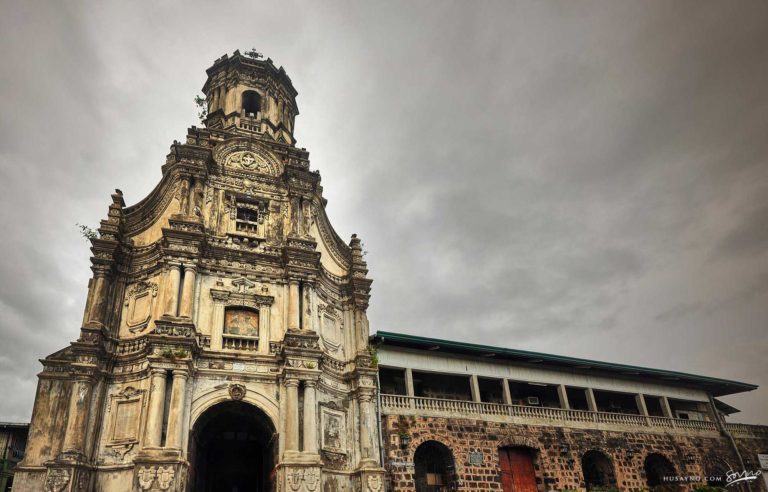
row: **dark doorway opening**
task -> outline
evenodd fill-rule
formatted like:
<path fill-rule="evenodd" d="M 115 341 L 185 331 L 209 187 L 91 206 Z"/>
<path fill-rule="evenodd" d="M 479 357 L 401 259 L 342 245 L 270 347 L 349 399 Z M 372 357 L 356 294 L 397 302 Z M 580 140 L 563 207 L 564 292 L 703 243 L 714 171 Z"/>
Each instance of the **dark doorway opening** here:
<path fill-rule="evenodd" d="M 656 492 L 679 491 L 680 487 L 674 480 L 677 474 L 674 465 L 664 455 L 653 453 L 647 456 L 644 462 L 644 469 L 649 490 Z"/>
<path fill-rule="evenodd" d="M 229 401 L 217 405 L 205 411 L 195 423 L 190 442 L 190 460 L 192 464 L 192 472 L 191 481 L 196 492 L 272 492 L 277 441 L 274 427 L 269 418 L 260 410 L 246 403 L 238 401 Z"/>
<path fill-rule="evenodd" d="M 414 454 L 415 478 L 416 492 L 443 492 L 456 490 L 455 471 L 455 463 L 450 449 L 440 442 L 434 441 L 426 441 L 417 448 Z"/>
<path fill-rule="evenodd" d="M 617 483 L 615 477 L 612 464 L 610 458 L 600 451 L 590 450 L 582 456 L 582 469 L 586 490 L 590 490 L 610 488 L 616 488 Z"/>

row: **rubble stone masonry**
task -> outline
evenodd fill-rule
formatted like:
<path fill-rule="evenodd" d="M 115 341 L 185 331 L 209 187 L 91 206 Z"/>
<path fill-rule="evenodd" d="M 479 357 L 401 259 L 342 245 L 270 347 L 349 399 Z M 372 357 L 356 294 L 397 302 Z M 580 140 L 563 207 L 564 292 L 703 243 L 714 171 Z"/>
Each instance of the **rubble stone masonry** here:
<path fill-rule="evenodd" d="M 706 484 L 706 477 L 722 473 L 727 470 L 726 462 L 738 470 L 738 460 L 726 437 L 637 432 L 637 428 L 627 431 L 610 431 L 548 426 L 521 425 L 467 418 L 454 418 L 384 415 L 382 421 L 386 467 L 393 491 L 415 492 L 414 453 L 421 444 L 428 441 L 437 441 L 448 447 L 452 453 L 455 467 L 455 490 L 469 491 L 480 490 L 502 490 L 498 449 L 508 447 L 524 447 L 532 450 L 538 491 L 542 492 L 552 490 L 585 490 L 585 485 L 580 457 L 591 450 L 600 451 L 611 459 L 617 489 L 629 491 L 649 490 L 644 469 L 645 458 L 652 453 L 662 454 L 674 465 L 676 475 L 683 477 L 701 477 L 701 481 L 682 483 L 677 490 L 690 490 Z M 762 435 L 757 437 L 735 439 L 748 469 L 759 469 L 757 453 L 768 453 L 768 436 Z M 765 481 L 760 477 L 750 483 L 752 491 L 766 491 Z M 482 455 L 482 463 L 470 464 L 470 453 L 474 454 L 474 462 Z"/>

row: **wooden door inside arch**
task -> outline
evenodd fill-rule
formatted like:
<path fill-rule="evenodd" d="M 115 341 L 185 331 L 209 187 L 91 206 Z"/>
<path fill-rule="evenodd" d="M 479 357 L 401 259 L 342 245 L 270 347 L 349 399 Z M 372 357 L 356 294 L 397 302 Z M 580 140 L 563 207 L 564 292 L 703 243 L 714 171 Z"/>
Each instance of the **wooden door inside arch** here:
<path fill-rule="evenodd" d="M 537 492 L 537 488 L 535 472 L 533 461 L 533 453 L 528 448 L 501 448 L 499 451 L 499 458 L 501 471 L 502 485 L 503 492 Z"/>

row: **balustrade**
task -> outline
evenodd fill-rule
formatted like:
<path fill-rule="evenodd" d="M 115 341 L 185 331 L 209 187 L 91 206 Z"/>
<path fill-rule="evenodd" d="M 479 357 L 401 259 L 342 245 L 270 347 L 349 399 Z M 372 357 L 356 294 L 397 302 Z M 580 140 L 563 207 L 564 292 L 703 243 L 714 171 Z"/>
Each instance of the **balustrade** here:
<path fill-rule="evenodd" d="M 660 429 L 679 429 L 683 431 L 697 431 L 718 432 L 715 422 L 678 419 L 670 418 L 606 412 L 597 412 L 547 407 L 513 405 L 420 397 L 412 397 L 401 395 L 387 395 L 381 394 L 382 412 L 395 414 L 407 412 L 449 414 L 466 416 L 477 415 L 488 415 L 533 420 L 557 421 L 560 425 L 571 423 L 593 425 L 604 424 L 620 426 L 630 426 Z M 735 435 L 742 437 L 759 437 L 768 436 L 768 427 L 739 424 L 726 424 L 726 428 Z"/>

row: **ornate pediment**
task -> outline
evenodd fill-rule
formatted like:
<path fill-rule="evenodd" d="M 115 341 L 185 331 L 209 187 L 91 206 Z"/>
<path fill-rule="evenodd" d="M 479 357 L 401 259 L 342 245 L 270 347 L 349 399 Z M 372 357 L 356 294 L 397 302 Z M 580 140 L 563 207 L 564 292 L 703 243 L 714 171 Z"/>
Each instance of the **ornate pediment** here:
<path fill-rule="evenodd" d="M 237 138 L 226 142 L 217 147 L 213 155 L 215 162 L 225 169 L 237 172 L 258 174 L 272 176 L 278 176 L 282 174 L 283 166 L 279 159 L 267 150 L 263 148 L 255 142 L 251 140 Z"/>

